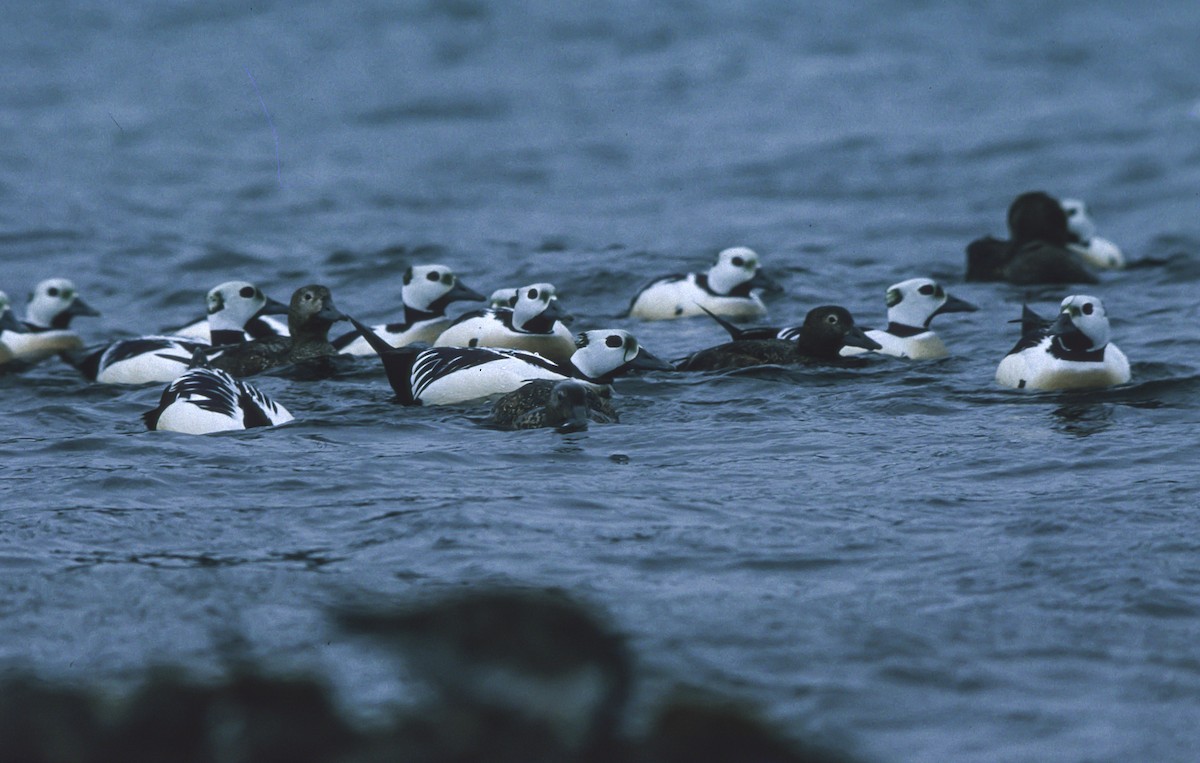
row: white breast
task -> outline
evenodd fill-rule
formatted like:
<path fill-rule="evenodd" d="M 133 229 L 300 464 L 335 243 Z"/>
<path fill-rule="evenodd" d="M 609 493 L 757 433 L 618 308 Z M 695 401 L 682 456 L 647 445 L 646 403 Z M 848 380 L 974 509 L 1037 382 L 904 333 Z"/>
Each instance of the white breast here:
<path fill-rule="evenodd" d="M 557 363 L 564 363 L 570 359 L 575 350 L 574 337 L 570 330 L 560 321 L 555 321 L 552 334 L 537 334 L 514 331 L 497 318 L 487 315 L 470 317 L 448 328 L 434 341 L 436 346 L 481 347 L 506 348 L 534 352 Z"/>
<path fill-rule="evenodd" d="M 765 314 L 766 308 L 759 296 L 753 293 L 748 297 L 720 296 L 709 293 L 695 284 L 695 274 L 690 274 L 683 280 L 654 282 L 637 295 L 630 309 L 630 316 L 646 320 L 662 320 L 703 315 L 702 307 L 717 315 L 738 319 L 753 318 Z"/>
<path fill-rule="evenodd" d="M 881 349 L 872 351 L 878 353 L 907 359 L 920 360 L 944 358 L 949 354 L 943 342 L 934 331 L 928 331 L 909 337 L 900 337 L 883 330 L 873 329 L 865 332 L 868 337 L 876 341 L 881 345 Z M 840 356 L 852 356 L 872 352 L 859 347 L 845 346 L 840 352 Z"/>
<path fill-rule="evenodd" d="M 451 321 L 445 317 L 438 317 L 415 323 L 406 330 L 397 332 L 387 331 L 387 324 L 372 326 L 375 333 L 393 347 L 402 347 L 418 343 L 434 343 Z M 360 336 L 339 351 L 340 353 L 360 356 L 375 354 L 367 341 Z"/>
<path fill-rule="evenodd" d="M 20 333 L 6 331 L 0 334 L 0 340 L 8 348 L 14 359 L 29 362 L 38 362 L 62 352 L 80 349 L 83 343 L 78 335 L 68 330 L 53 330 L 40 332 Z"/>
<path fill-rule="evenodd" d="M 1096 362 L 1058 359 L 1048 352 L 1050 341 L 1048 337 L 1039 345 L 1005 357 L 1000 363 L 996 373 L 996 381 L 999 385 L 1015 388 L 1046 390 L 1082 389 L 1110 386 L 1128 382 L 1132 378 L 1127 357 L 1111 342 L 1105 349 L 1103 360 Z"/>

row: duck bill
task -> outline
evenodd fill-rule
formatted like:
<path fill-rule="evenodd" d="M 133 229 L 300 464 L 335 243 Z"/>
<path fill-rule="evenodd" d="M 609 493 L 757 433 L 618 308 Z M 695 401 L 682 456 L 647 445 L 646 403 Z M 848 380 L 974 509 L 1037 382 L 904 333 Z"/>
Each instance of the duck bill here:
<path fill-rule="evenodd" d="M 317 313 L 317 317 L 322 319 L 331 323 L 344 320 L 349 320 L 348 316 L 337 309 L 332 300 L 326 300 L 321 310 Z"/>
<path fill-rule="evenodd" d="M 625 369 L 629 370 L 658 371 L 673 371 L 676 369 L 671 364 L 667 363 L 643 348 L 639 348 L 638 353 L 634 358 L 625 365 Z"/>
<path fill-rule="evenodd" d="M 443 298 L 446 303 L 457 301 L 484 301 L 486 297 L 467 286 L 461 281 L 456 279 L 454 286 L 451 289 Z"/>
<path fill-rule="evenodd" d="M 551 298 L 548 302 L 545 308 L 540 315 L 550 323 L 554 321 L 573 320 L 573 318 L 562 309 L 558 302 L 557 298 Z"/>
<path fill-rule="evenodd" d="M 1064 336 L 1081 333 L 1072 321 L 1068 312 L 1061 312 L 1056 319 L 1050 326 L 1048 330 L 1051 335 Z"/>
<path fill-rule="evenodd" d="M 289 311 L 289 306 L 277 300 L 267 297 L 266 302 L 260 310 L 256 312 L 254 317 L 259 317 L 265 315 L 287 315 Z"/>
<path fill-rule="evenodd" d="M 589 423 L 587 406 L 582 405 L 572 405 L 565 421 L 555 427 L 557 432 L 565 434 L 586 431 Z"/>
<path fill-rule="evenodd" d="M 101 314 L 89 305 L 83 300 L 78 297 L 71 302 L 66 311 L 67 315 L 76 317 L 85 316 L 97 317 Z"/>
<path fill-rule="evenodd" d="M 857 326 L 852 326 L 847 332 L 843 339 L 843 343 L 848 346 L 858 347 L 868 350 L 878 350 L 882 348 L 881 344 L 867 336 L 863 330 Z"/>
<path fill-rule="evenodd" d="M 782 286 L 776 281 L 765 273 L 762 269 L 758 269 L 753 278 L 748 282 L 751 289 L 761 289 L 767 292 L 773 293 L 782 291 Z"/>
<path fill-rule="evenodd" d="M 945 313 L 962 312 L 974 312 L 978 310 L 978 307 L 971 303 L 967 302 L 952 295 L 947 294 L 947 301 L 932 314 L 935 316 Z"/>

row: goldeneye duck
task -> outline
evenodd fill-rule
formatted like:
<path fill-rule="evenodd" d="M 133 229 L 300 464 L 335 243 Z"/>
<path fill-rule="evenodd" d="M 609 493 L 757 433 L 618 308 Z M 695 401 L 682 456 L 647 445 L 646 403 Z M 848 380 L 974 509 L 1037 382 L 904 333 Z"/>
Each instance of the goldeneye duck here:
<path fill-rule="evenodd" d="M 326 376 L 333 372 L 332 358 L 339 354 L 328 340 L 328 332 L 333 323 L 347 318 L 334 305 L 329 289 L 323 285 L 313 284 L 296 289 L 290 301 L 288 315 L 289 336 L 257 340 L 232 346 L 225 349 L 215 348 L 209 362 L 214 367 L 239 377 L 253 375 L 275 367 L 294 364 L 307 367 L 306 379 L 310 375 Z"/>
<path fill-rule="evenodd" d="M 646 320 L 661 320 L 700 315 L 706 310 L 714 314 L 740 319 L 757 317 L 765 313 L 766 309 L 758 293 L 759 290 L 779 291 L 779 285 L 761 270 L 757 253 L 747 247 L 732 247 L 720 252 L 714 265 L 705 274 L 691 273 L 659 277 L 642 288 L 632 299 L 629 308 L 629 316 Z"/>
<path fill-rule="evenodd" d="M 518 349 L 537 353 L 557 363 L 568 362 L 575 350 L 574 336 L 564 323 L 572 319 L 560 306 L 555 287 L 548 283 L 537 283 L 519 288 L 515 304 L 510 308 L 495 308 L 467 313 L 457 319 L 437 337 L 434 346 L 489 347 Z"/>
<path fill-rule="evenodd" d="M 27 364 L 35 363 L 59 353 L 76 350 L 82 347 L 82 339 L 68 328 L 73 318 L 79 316 L 99 316 L 98 312 L 80 298 L 74 284 L 69 279 L 54 278 L 41 281 L 30 295 L 25 318 L 20 326 L 0 332 L 0 342 L 7 346 L 14 360 Z"/>
<path fill-rule="evenodd" d="M 149 431 L 171 431 L 189 434 L 205 434 L 277 425 L 293 420 L 292 414 L 284 407 L 251 385 L 233 378 L 225 371 L 201 366 L 187 370 L 165 389 L 156 408 L 143 414 L 143 421 Z"/>
<path fill-rule="evenodd" d="M 589 421 L 600 423 L 614 423 L 619 419 L 611 403 L 611 397 L 591 386 L 570 379 L 558 381 L 541 379 L 531 381 L 514 391 L 504 395 L 495 402 L 487 424 L 496 428 L 515 430 L 542 428 L 554 428 L 563 433 L 586 431 Z"/>
<path fill-rule="evenodd" d="M 929 326 L 933 318 L 944 313 L 977 311 L 976 306 L 947 293 L 936 281 L 926 278 L 915 278 L 891 285 L 885 293 L 889 323 L 886 329 L 872 329 L 865 332 L 866 336 L 882 345 L 876 352 L 902 358 L 919 360 L 944 358 L 949 354 L 942 340 Z M 840 355 L 847 356 L 861 354 L 867 350 L 857 347 L 847 346 L 842 349 Z"/>
<path fill-rule="evenodd" d="M 1099 280 L 1085 265 L 1082 257 L 1068 246 L 1072 239 L 1065 212 L 1057 199 L 1041 191 L 1020 194 L 1010 206 L 1007 218 L 1010 240 L 1004 241 L 989 236 L 972 242 L 966 248 L 967 267 L 966 281 L 1004 281 L 1020 285 L 1060 283 L 1095 283 Z"/>
<path fill-rule="evenodd" d="M 788 364 L 819 361 L 835 361 L 839 359 L 841 349 L 848 344 L 870 350 L 880 349 L 881 345 L 868 337 L 855 323 L 849 311 L 839 306 L 820 306 L 809 311 L 794 340 L 774 339 L 741 339 L 693 353 L 678 364 L 677 369 L 681 371 L 710 370 L 747 367 L 769 364 Z"/>
<path fill-rule="evenodd" d="M 391 348 L 368 327 L 351 318 L 353 324 L 380 354 L 390 384 L 402 403 L 408 405 L 435 405 L 463 403 L 512 392 L 533 379 L 576 379 L 595 386 L 609 385 L 617 377 L 635 370 L 673 370 L 670 366 L 641 347 L 630 333 L 620 330 L 595 330 L 581 333 L 576 340 L 576 351 L 567 364 L 557 364 L 535 353 L 503 348 L 463 347 L 417 347 Z"/>
<path fill-rule="evenodd" d="M 404 273 L 401 294 L 403 315 L 400 321 L 374 326 L 373 330 L 391 346 L 398 347 L 420 342 L 431 343 L 451 324 L 445 310 L 452 303 L 458 301 L 479 301 L 485 298 L 461 282 L 449 267 L 438 264 L 411 266 Z M 342 354 L 368 355 L 374 352 L 357 331 L 351 331 L 335 339 L 332 343 Z"/>
<path fill-rule="evenodd" d="M 1123 253 L 1115 243 L 1098 235 L 1096 226 L 1089 214 L 1085 203 L 1077 199 L 1062 199 L 1061 205 L 1067 217 L 1067 223 L 1072 239 L 1068 244 L 1069 248 L 1079 253 L 1088 265 L 1101 269 L 1121 269 L 1125 264 Z"/>
<path fill-rule="evenodd" d="M 1086 295 L 1071 295 L 1062 301 L 1058 317 L 1052 324 L 1041 320 L 1026 308 L 1021 319 L 1023 336 L 998 366 L 995 379 L 999 385 L 1020 389 L 1057 390 L 1105 387 L 1129 382 L 1131 376 L 1129 362 L 1120 349 L 1110 342 L 1110 327 L 1105 308 L 1100 299 Z"/>
<path fill-rule="evenodd" d="M 120 340 L 89 351 L 81 357 L 65 356 L 89 380 L 104 384 L 134 385 L 155 382 L 170 382 L 189 366 L 196 352 L 211 347 L 210 343 L 182 337 L 155 335 Z M 207 293 L 206 298 L 210 337 L 214 346 L 232 346 L 245 342 L 245 328 L 252 320 L 267 314 L 284 314 L 289 310 L 287 306 L 266 296 L 258 287 L 243 281 L 231 281 L 216 286 Z"/>

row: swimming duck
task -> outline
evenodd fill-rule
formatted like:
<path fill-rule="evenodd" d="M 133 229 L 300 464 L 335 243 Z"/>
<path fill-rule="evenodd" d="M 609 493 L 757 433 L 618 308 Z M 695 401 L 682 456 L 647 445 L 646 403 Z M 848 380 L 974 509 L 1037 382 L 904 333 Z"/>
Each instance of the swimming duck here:
<path fill-rule="evenodd" d="M 120 340 L 90 351 L 78 359 L 68 354 L 64 356 L 89 379 L 104 384 L 141 384 L 155 382 L 170 382 L 189 366 L 196 351 L 209 348 L 209 343 L 180 337 L 155 335 Z M 242 281 L 231 281 L 219 285 L 208 292 L 206 300 L 210 330 L 208 334 L 218 346 L 232 346 L 245 342 L 245 328 L 252 320 L 263 315 L 287 313 L 288 307 L 266 296 L 255 285 Z"/>
<path fill-rule="evenodd" d="M 595 388 L 573 380 L 556 381 L 540 379 L 531 381 L 514 391 L 501 396 L 494 404 L 488 424 L 497 428 L 517 430 L 552 427 L 563 433 L 587 430 L 589 420 L 601 423 L 614 423 L 619 419 L 609 397 Z"/>
<path fill-rule="evenodd" d="M 1103 303 L 1093 295 L 1071 295 L 1062 301 L 1058 318 L 1050 325 L 1025 308 L 1021 319 L 1023 336 L 998 366 L 995 378 L 998 384 L 1019 389 L 1055 390 L 1101 387 L 1127 383 L 1131 377 L 1129 362 L 1124 354 L 1110 341 L 1110 326 Z"/>
<path fill-rule="evenodd" d="M 741 339 L 693 353 L 678 364 L 677 370 L 686 371 L 737 368 L 771 364 L 787 364 L 818 361 L 837 361 L 842 348 L 847 345 L 873 350 L 881 349 L 881 344 L 870 338 L 856 325 L 849 311 L 839 306 L 820 306 L 809 311 L 794 340 L 773 339 Z"/>
<path fill-rule="evenodd" d="M 891 285 L 885 293 L 889 323 L 886 329 L 872 329 L 865 332 L 866 336 L 882 345 L 876 352 L 902 358 L 922 360 L 943 358 L 949 354 L 942 340 L 929 326 L 933 318 L 944 313 L 977 311 L 977 307 L 946 292 L 940 284 L 928 278 L 915 278 Z M 856 355 L 866 351 L 860 347 L 846 346 L 839 353 L 844 356 Z"/>
<path fill-rule="evenodd" d="M 333 323 L 347 318 L 334 305 L 329 289 L 322 285 L 314 284 L 298 288 L 291 298 L 288 313 L 288 324 L 290 336 L 269 338 L 235 345 L 210 356 L 211 365 L 234 376 L 248 376 L 279 366 L 290 364 L 303 365 L 321 375 L 327 375 L 333 369 L 330 360 L 339 353 L 328 341 L 328 331 Z"/>
<path fill-rule="evenodd" d="M 77 316 L 96 316 L 100 314 L 80 298 L 73 283 L 65 278 L 55 278 L 41 281 L 30 296 L 22 331 L 6 330 L 0 333 L 0 342 L 7 346 L 14 359 L 26 363 L 35 363 L 62 352 L 76 350 L 82 347 L 82 341 L 77 334 L 69 330 L 71 319 Z"/>
<path fill-rule="evenodd" d="M 351 322 L 358 328 L 380 355 L 390 384 L 402 403 L 409 405 L 434 405 L 459 403 L 481 399 L 514 391 L 533 379 L 577 379 L 595 386 L 610 385 L 614 378 L 634 370 L 672 370 L 670 366 L 642 348 L 633 336 L 622 330 L 595 330 L 582 333 L 576 339 L 576 351 L 567 364 L 557 364 L 537 354 L 513 349 L 473 347 L 391 348 L 368 327 L 350 318 Z"/>
<path fill-rule="evenodd" d="M 1061 199 L 1061 205 L 1067 217 L 1067 224 L 1072 238 L 1067 247 L 1079 253 L 1087 264 L 1100 269 L 1119 269 L 1124 267 L 1125 263 L 1123 254 L 1118 246 L 1108 239 L 1098 236 L 1096 226 L 1089 214 L 1085 203 L 1077 199 Z"/>
<path fill-rule="evenodd" d="M 156 408 L 143 414 L 143 420 L 150 431 L 172 431 L 190 434 L 203 434 L 278 425 L 294 419 L 289 411 L 251 385 L 233 378 L 226 371 L 200 366 L 185 371 L 165 389 Z"/>
<path fill-rule="evenodd" d="M 463 315 L 444 330 L 434 343 L 435 346 L 486 347 L 519 349 L 537 353 L 557 363 L 568 363 L 576 348 L 573 335 L 563 322 L 571 318 L 560 307 L 554 286 L 548 283 L 537 283 L 519 288 L 517 298 L 512 308 L 497 308 L 471 312 Z"/>
<path fill-rule="evenodd" d="M 970 243 L 966 248 L 967 266 L 966 281 L 1005 281 L 1015 284 L 1072 283 L 1095 283 L 1099 280 L 1087 267 L 1079 253 L 1068 247 L 1073 237 L 1068 229 L 1067 216 L 1058 200 L 1044 192 L 1034 191 L 1019 195 L 1010 206 L 1007 219 L 1011 240 L 1005 241 L 988 236 Z"/>
<path fill-rule="evenodd" d="M 758 293 L 759 290 L 779 291 L 780 287 L 760 269 L 758 254 L 746 247 L 732 247 L 720 252 L 714 265 L 705 274 L 691 273 L 659 277 L 642 288 L 631 301 L 629 311 L 631 317 L 649 320 L 661 320 L 700 315 L 703 308 L 715 314 L 735 318 L 753 318 L 764 314 L 766 309 Z"/>
<path fill-rule="evenodd" d="M 400 321 L 373 327 L 374 332 L 394 348 L 420 342 L 432 343 L 451 324 L 445 313 L 448 305 L 456 301 L 482 301 L 483 296 L 463 284 L 450 269 L 443 265 L 432 264 L 409 267 L 405 272 L 401 292 L 403 317 Z M 354 330 L 334 339 L 333 344 L 343 354 L 367 355 L 373 352 L 368 343 Z"/>

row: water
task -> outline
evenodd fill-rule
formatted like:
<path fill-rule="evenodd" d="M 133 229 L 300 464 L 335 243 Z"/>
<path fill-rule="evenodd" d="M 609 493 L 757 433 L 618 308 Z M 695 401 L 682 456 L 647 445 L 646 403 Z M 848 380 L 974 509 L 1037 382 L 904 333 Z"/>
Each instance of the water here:
<path fill-rule="evenodd" d="M 608 611 L 640 656 L 642 704 L 681 681 L 752 700 L 798 737 L 832 740 L 871 760 L 1190 760 L 1200 739 L 1200 611 L 1195 450 L 1199 380 L 1197 189 L 1200 185 L 1200 5 L 1178 1 L 1136 11 L 1122 3 L 861 3 L 602 3 L 583 8 L 454 0 L 329 10 L 322 4 L 45 4 L 6 11 L 0 103 L 0 286 L 18 299 L 40 278 L 68 274 L 104 316 L 77 322 L 88 340 L 156 330 L 197 316 L 205 290 L 228 278 L 250 278 L 279 300 L 306 282 L 328 283 L 341 307 L 368 321 L 393 318 L 405 266 L 444 261 L 478 291 L 551 279 L 583 327 L 628 327 L 657 355 L 674 358 L 723 339 L 707 320 L 645 324 L 618 318 L 636 287 L 654 275 L 697 268 L 725 245 L 753 245 L 787 292 L 770 304 L 772 320 L 795 320 L 816 303 L 843 303 L 866 325 L 882 325 L 887 284 L 930 274 L 982 310 L 937 319 L 953 357 L 936 363 L 878 362 L 861 371 L 795 369 L 737 376 L 652 376 L 619 384 L 622 423 L 575 435 L 494 432 L 477 425 L 487 409 L 401 409 L 373 362 L 340 379 L 304 384 L 268 376 L 258 382 L 301 419 L 281 429 L 199 438 L 142 433 L 139 417 L 161 390 L 93 388 L 56 361 L 1 381 L 0 664 L 71 681 L 122 686 L 152 662 L 215 672 L 214 639 L 232 629 L 269 664 L 328 675 L 348 706 L 367 715 L 405 690 L 327 624 L 325 609 L 359 592 L 403 596 L 487 581 L 559 586 Z M 1133 257 L 1171 257 L 1166 266 L 1105 275 L 1099 287 L 1135 376 L 1128 388 L 1084 394 L 1018 395 L 991 384 L 1024 298 L 1047 313 L 1065 291 L 960 283 L 965 242 L 1002 229 L 1008 201 L 1031 188 L 1087 199 L 1103 233 Z"/>

